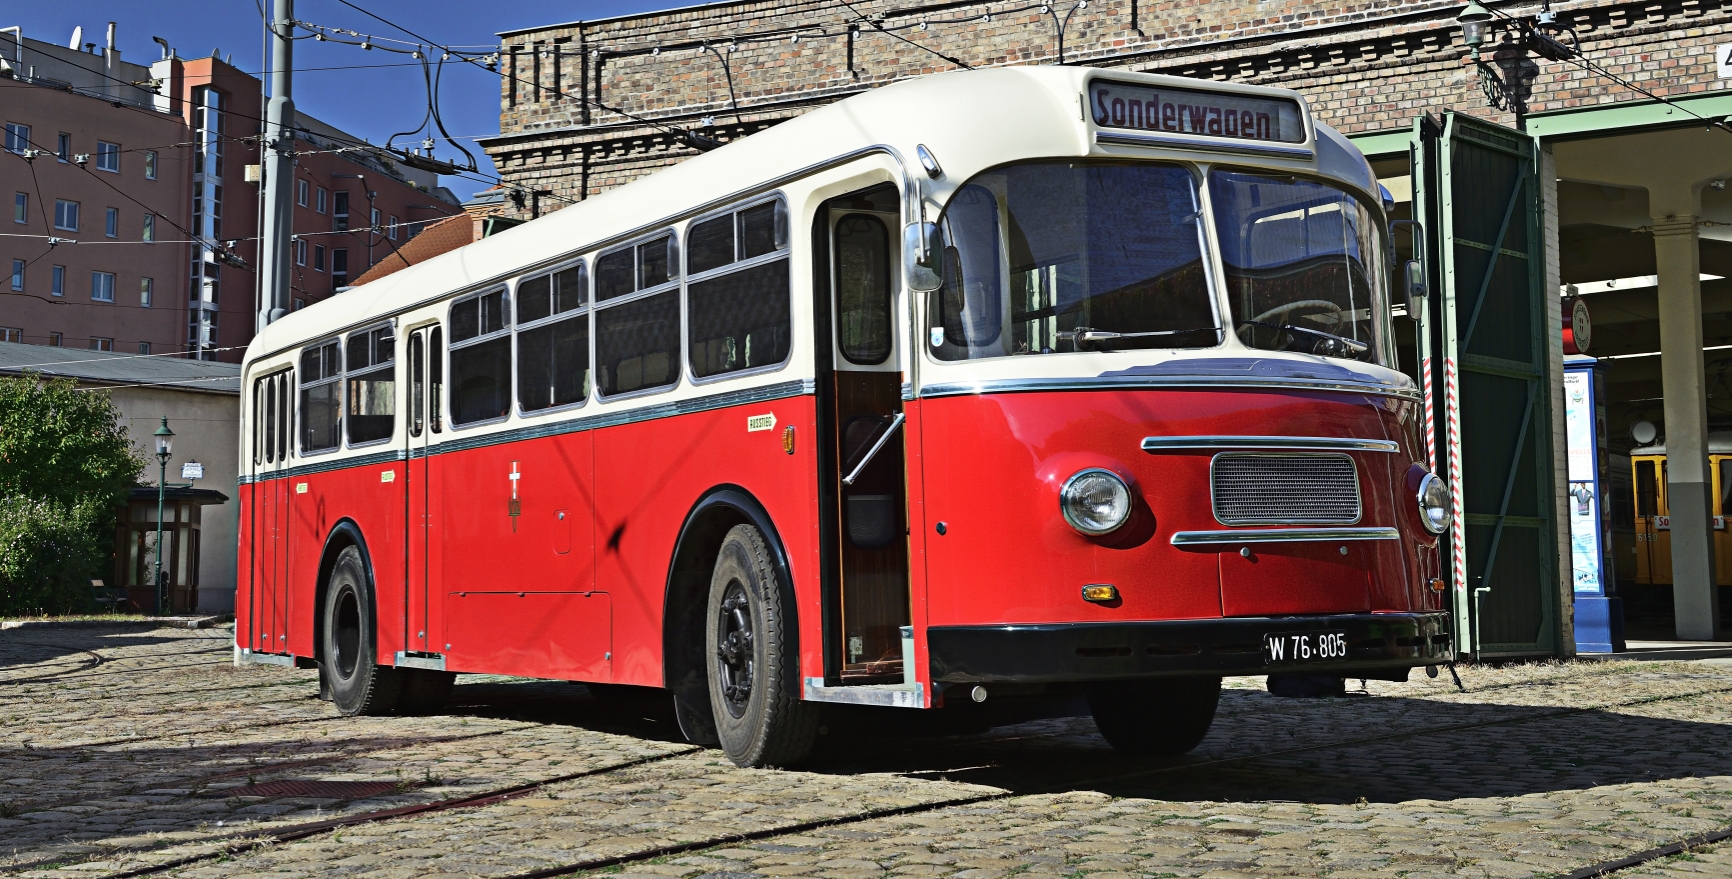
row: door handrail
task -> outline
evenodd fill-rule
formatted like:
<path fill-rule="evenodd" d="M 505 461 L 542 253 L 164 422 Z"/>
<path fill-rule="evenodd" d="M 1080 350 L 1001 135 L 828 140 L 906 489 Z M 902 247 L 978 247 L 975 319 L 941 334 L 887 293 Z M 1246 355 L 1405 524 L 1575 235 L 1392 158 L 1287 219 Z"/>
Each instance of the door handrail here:
<path fill-rule="evenodd" d="M 869 463 L 874 459 L 876 455 L 905 420 L 905 413 L 898 411 L 891 423 L 849 475 L 843 478 L 842 483 L 843 487 L 850 487 Z"/>

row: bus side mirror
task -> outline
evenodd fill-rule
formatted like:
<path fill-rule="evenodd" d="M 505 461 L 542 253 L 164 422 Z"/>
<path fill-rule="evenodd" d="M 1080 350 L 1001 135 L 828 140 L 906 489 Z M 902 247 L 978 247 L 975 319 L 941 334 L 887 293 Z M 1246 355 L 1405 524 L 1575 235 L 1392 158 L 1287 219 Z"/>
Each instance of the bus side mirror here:
<path fill-rule="evenodd" d="M 909 289 L 918 292 L 930 292 L 942 286 L 943 272 L 943 251 L 937 224 L 916 222 L 905 226 L 902 248 L 905 280 Z"/>
<path fill-rule="evenodd" d="M 1417 259 L 1410 259 L 1405 262 L 1404 269 L 1404 275 L 1406 294 L 1412 309 L 1412 305 L 1425 301 L 1428 291 L 1423 264 Z"/>

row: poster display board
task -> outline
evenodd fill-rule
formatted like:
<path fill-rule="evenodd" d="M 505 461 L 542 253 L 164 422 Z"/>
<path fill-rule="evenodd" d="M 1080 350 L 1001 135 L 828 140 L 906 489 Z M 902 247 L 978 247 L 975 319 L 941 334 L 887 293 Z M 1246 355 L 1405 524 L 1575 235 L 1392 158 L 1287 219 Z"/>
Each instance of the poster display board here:
<path fill-rule="evenodd" d="M 1606 432 L 1602 369 L 1592 357 L 1567 357 L 1563 379 L 1567 472 L 1566 505 L 1575 611 L 1574 624 L 1577 653 L 1605 653 L 1622 651 L 1624 643 L 1621 601 L 1614 593 L 1616 580 L 1611 549 L 1610 518 L 1602 503 L 1608 489 L 1609 450 L 1605 446 Z"/>

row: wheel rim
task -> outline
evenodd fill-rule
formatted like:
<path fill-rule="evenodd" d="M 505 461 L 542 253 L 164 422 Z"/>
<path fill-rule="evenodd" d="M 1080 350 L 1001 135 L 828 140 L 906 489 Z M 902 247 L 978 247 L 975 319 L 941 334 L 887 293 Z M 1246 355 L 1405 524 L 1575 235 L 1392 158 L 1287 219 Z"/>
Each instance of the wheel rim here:
<path fill-rule="evenodd" d="M 344 587 L 338 591 L 333 622 L 333 644 L 335 655 L 335 666 L 339 676 L 346 679 L 353 676 L 359 663 L 361 631 L 358 597 L 353 589 Z"/>
<path fill-rule="evenodd" d="M 724 702 L 730 714 L 737 718 L 743 716 L 751 699 L 755 667 L 754 635 L 749 600 L 742 584 L 736 581 L 729 584 L 724 594 L 716 624 L 717 650 L 716 665 Z"/>

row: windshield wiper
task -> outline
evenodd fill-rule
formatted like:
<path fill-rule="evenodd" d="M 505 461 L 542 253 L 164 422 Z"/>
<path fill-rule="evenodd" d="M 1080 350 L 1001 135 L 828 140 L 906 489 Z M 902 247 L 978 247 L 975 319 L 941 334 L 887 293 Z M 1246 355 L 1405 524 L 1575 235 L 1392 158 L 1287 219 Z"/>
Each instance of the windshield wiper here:
<path fill-rule="evenodd" d="M 1121 339 L 1126 339 L 1183 335 L 1207 331 L 1219 334 L 1220 327 L 1210 326 L 1176 330 L 1121 333 L 1086 327 L 1078 327 L 1071 331 L 1061 331 L 1056 334 L 1059 339 L 1071 341 L 1077 345 Z"/>
<path fill-rule="evenodd" d="M 1367 343 L 1312 328 L 1298 326 L 1291 324 L 1273 324 L 1257 321 L 1239 321 L 1238 326 L 1250 325 L 1302 334 L 1317 338 L 1325 345 L 1332 347 L 1338 345 L 1341 351 L 1326 350 L 1320 351 L 1315 349 L 1310 353 L 1356 359 L 1371 350 Z"/>

